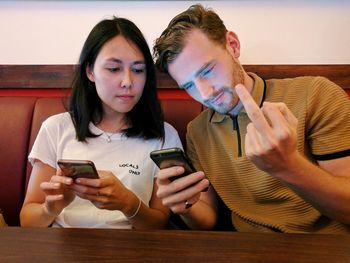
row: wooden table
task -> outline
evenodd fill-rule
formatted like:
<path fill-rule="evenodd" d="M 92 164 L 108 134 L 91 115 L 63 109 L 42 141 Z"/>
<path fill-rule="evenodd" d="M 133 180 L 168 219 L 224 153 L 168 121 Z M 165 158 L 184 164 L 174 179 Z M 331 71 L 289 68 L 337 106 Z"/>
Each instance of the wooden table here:
<path fill-rule="evenodd" d="M 9 227 L 0 229 L 0 262 L 127 262 L 243 262 L 322 262 L 333 263 L 350 262 L 350 235 L 323 235 L 301 234 L 267 234 L 224 232 L 190 231 L 168 230 L 160 231 L 86 229 L 30 228 Z"/>

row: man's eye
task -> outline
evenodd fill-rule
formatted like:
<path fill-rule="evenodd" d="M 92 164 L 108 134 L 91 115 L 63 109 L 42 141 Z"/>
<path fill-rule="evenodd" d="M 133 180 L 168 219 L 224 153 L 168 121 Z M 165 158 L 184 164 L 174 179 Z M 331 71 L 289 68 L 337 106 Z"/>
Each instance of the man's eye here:
<path fill-rule="evenodd" d="M 194 86 L 193 83 L 190 83 L 188 84 L 184 86 L 183 85 L 183 89 L 187 91 L 191 90 Z"/>
<path fill-rule="evenodd" d="M 202 76 L 208 76 L 212 71 L 214 67 L 213 66 L 211 67 L 206 69 L 202 72 Z"/>

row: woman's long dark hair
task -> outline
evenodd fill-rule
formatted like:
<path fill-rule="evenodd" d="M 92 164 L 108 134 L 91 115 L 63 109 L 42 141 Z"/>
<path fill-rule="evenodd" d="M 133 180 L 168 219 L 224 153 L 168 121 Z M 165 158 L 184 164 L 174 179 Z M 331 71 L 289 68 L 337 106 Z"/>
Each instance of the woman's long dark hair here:
<path fill-rule="evenodd" d="M 103 112 L 102 103 L 96 91 L 95 83 L 90 81 L 87 76 L 86 71 L 87 66 L 93 68 L 97 57 L 101 49 L 105 43 L 116 36 L 121 35 L 137 46 L 144 56 L 146 65 L 146 77 L 145 86 L 141 98 L 131 111 L 127 113 L 127 117 L 128 121 L 131 125 L 131 127 L 123 131 L 127 137 L 140 137 L 145 139 L 158 138 L 164 140 L 164 117 L 157 97 L 155 69 L 151 53 L 147 43 L 142 33 L 134 23 L 124 18 L 113 17 L 113 19 L 107 19 L 100 22 L 92 29 L 85 42 L 79 58 L 79 64 L 76 69 L 75 75 L 73 81 L 69 109 L 76 131 L 76 136 L 78 141 L 86 141 L 86 137 L 95 137 L 99 136 L 92 133 L 89 129 L 89 122 L 91 121 L 97 124 L 101 122 L 103 117 Z"/>

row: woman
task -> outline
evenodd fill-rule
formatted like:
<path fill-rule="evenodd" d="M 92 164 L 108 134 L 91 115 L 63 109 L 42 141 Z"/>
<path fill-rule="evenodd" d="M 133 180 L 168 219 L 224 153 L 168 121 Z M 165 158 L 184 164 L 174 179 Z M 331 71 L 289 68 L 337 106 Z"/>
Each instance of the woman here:
<path fill-rule="evenodd" d="M 178 134 L 173 127 L 163 121 L 163 117 L 156 93 L 155 69 L 148 45 L 139 29 L 129 20 L 115 17 L 100 22 L 93 29 L 86 40 L 81 53 L 78 67 L 74 79 L 69 112 L 52 116 L 43 123 L 29 156 L 33 168 L 20 217 L 22 226 L 42 226 L 114 228 L 164 228 L 168 223 L 169 211 L 156 196 L 156 186 L 154 177 L 157 169 L 148 154 L 153 150 L 165 147 L 182 147 Z M 78 178 L 74 180 L 58 168 L 57 163 L 58 159 L 81 159 L 93 161 L 98 170 L 99 179 Z"/>

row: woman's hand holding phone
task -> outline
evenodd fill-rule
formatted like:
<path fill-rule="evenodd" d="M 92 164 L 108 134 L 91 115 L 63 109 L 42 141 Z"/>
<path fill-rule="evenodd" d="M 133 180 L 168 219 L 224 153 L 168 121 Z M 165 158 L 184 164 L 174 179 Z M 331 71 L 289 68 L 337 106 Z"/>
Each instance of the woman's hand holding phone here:
<path fill-rule="evenodd" d="M 128 189 L 121 182 L 112 172 L 108 171 L 104 171 L 98 170 L 99 179 L 92 179 L 81 177 L 75 180 L 71 187 L 74 190 L 75 194 L 81 198 L 91 201 L 97 208 L 111 210 L 119 210 L 127 214 L 126 210 L 130 207 L 134 208 L 135 206 L 134 202 L 130 204 L 134 200 L 136 196 Z"/>
<path fill-rule="evenodd" d="M 61 170 L 58 170 L 56 174 L 52 176 L 49 182 L 41 182 L 40 187 L 43 191 L 45 195 L 44 209 L 47 214 L 56 216 L 61 213 L 61 211 L 73 201 L 75 197 L 74 193 L 69 187 L 73 182 L 72 178 L 66 177 L 63 174 Z"/>
<path fill-rule="evenodd" d="M 83 199 L 89 200 L 97 207 L 101 209 L 116 210 L 122 210 L 129 206 L 128 204 L 134 195 L 120 181 L 111 171 L 97 171 L 93 162 L 88 160 L 81 160 L 59 159 L 58 164 L 65 176 L 72 178 L 74 183 L 69 187 L 74 191 L 76 195 Z"/>
<path fill-rule="evenodd" d="M 61 159 L 57 162 L 60 169 L 57 170 L 56 174 L 52 176 L 49 182 L 44 182 L 39 185 L 43 191 L 45 195 L 45 201 L 43 205 L 44 210 L 48 215 L 52 215 L 57 216 L 67 206 L 74 200 L 75 196 L 72 186 L 77 178 L 82 177 L 98 178 L 97 172 L 94 165 L 91 161 L 81 160 L 73 160 Z"/>

